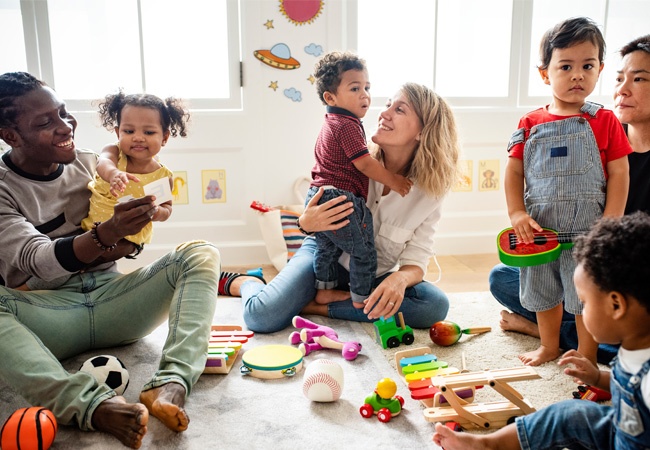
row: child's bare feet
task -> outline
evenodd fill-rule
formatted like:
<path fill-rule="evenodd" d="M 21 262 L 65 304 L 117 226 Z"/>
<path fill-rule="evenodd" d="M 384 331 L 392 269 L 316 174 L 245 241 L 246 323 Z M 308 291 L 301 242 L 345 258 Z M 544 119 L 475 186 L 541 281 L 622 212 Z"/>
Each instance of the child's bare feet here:
<path fill-rule="evenodd" d="M 115 437 L 124 445 L 135 449 L 140 448 L 143 438 L 147 431 L 147 426 L 149 415 L 147 408 L 142 404 L 138 403 L 134 404 L 128 404 L 122 396 L 116 396 L 101 402 L 94 412 L 92 418 L 93 426 L 96 430 L 108 433 Z"/>
<path fill-rule="evenodd" d="M 540 337 L 538 325 L 518 314 L 503 310 L 500 313 L 501 317 L 500 324 L 501 329 L 505 331 L 510 331 L 517 332 L 539 338 Z"/>
<path fill-rule="evenodd" d="M 541 344 L 537 350 L 529 352 L 519 355 L 519 359 L 526 365 L 531 366 L 538 366 L 547 362 L 552 361 L 558 358 L 561 354 L 560 350 L 559 348 L 551 349 Z"/>
<path fill-rule="evenodd" d="M 169 428 L 174 431 L 180 432 L 185 431 L 188 427 L 190 419 L 183 408 L 186 394 L 185 388 L 180 384 L 171 382 L 156 388 L 151 389 L 140 393 L 140 400 L 147 408 L 151 414 L 160 420 Z"/>
<path fill-rule="evenodd" d="M 334 289 L 318 289 L 314 301 L 319 304 L 324 305 L 336 302 L 348 300 L 351 298 L 350 292 Z"/>
<path fill-rule="evenodd" d="M 467 433 L 453 431 L 443 424 L 439 422 L 435 424 L 435 432 L 433 436 L 433 440 L 435 444 L 447 450 L 453 450 L 458 449 L 462 450 L 481 449 L 488 448 L 481 444 L 478 439 L 478 435 L 474 435 Z"/>

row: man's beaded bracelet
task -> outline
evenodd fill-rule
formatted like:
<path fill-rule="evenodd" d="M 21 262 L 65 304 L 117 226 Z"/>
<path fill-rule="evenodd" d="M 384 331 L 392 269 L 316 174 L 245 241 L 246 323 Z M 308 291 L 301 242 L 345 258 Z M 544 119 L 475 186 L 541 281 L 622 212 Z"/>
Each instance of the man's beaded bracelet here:
<path fill-rule="evenodd" d="M 97 231 L 97 227 L 103 222 L 94 222 L 92 227 L 90 231 L 91 231 L 91 236 L 96 245 L 103 251 L 108 251 L 108 252 L 112 251 L 117 247 L 117 243 L 114 244 L 109 246 L 104 245 L 99 239 L 98 236 Z"/>
<path fill-rule="evenodd" d="M 301 226 L 299 222 L 299 217 L 298 217 L 295 222 L 296 226 L 301 233 L 305 235 L 310 236 L 316 234 L 313 232 L 308 232 L 304 230 Z"/>

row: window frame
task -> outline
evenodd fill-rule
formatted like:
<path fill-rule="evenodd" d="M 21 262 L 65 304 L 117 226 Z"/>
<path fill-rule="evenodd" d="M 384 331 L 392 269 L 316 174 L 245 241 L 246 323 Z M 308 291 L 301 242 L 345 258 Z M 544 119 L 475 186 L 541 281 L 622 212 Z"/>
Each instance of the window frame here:
<path fill-rule="evenodd" d="M 30 73 L 44 81 L 54 89 L 57 89 L 54 76 L 47 0 L 20 0 L 25 46 L 27 69 Z M 241 17 L 240 0 L 219 0 L 227 2 L 228 44 L 228 62 L 229 94 L 228 98 L 186 98 L 193 111 L 204 111 L 243 110 L 242 62 L 240 39 Z M 95 110 L 91 103 L 97 99 L 66 99 L 69 110 L 82 112 Z M 144 67 L 144 55 L 141 51 L 140 56 L 140 65 Z M 142 27 L 141 17 L 138 17 L 139 26 Z M 142 84 L 146 89 L 146 80 L 142 80 Z"/>
<path fill-rule="evenodd" d="M 531 39 L 540 37 L 533 37 L 530 32 L 533 20 L 533 0 L 513 0 L 513 6 L 511 29 L 510 60 L 509 72 L 508 95 L 503 97 L 461 97 L 445 96 L 446 100 L 456 108 L 471 109 L 528 109 L 546 104 L 550 101 L 551 93 L 543 96 L 534 96 L 528 95 L 529 85 L 529 79 L 535 67 L 530 67 L 531 53 Z M 351 19 L 346 30 L 348 43 L 353 51 L 358 51 L 358 22 L 354 19 L 358 18 L 358 0 L 351 0 L 346 3 L 347 14 Z M 606 104 L 611 103 L 612 96 L 608 94 L 599 94 L 603 81 L 602 76 L 593 94 L 589 97 L 590 101 Z M 607 16 L 609 12 L 609 2 L 605 2 L 604 23 L 602 31 L 605 36 L 607 32 Z M 436 90 L 436 66 L 437 59 L 434 53 L 434 69 L 430 87 Z M 389 98 L 382 96 L 373 96 L 373 104 L 378 105 L 384 104 Z M 436 24 L 440 20 L 437 5 L 440 0 L 434 0 L 436 4 L 436 14 L 432 21 Z M 436 48 L 438 28 L 435 25 L 432 48 Z"/>

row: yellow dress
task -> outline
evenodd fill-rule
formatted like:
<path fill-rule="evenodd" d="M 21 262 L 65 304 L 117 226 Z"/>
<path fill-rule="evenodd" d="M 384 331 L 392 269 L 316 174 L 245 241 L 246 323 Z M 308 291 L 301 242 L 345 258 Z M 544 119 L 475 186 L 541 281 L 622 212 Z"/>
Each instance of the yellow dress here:
<path fill-rule="evenodd" d="M 94 179 L 88 183 L 88 187 L 92 193 L 90 200 L 89 215 L 82 221 L 81 226 L 86 231 L 91 229 L 94 222 L 104 222 L 113 216 L 114 208 L 119 198 L 130 195 L 134 198 L 140 198 L 145 196 L 143 186 L 161 178 L 170 178 L 174 173 L 161 164 L 160 168 L 153 172 L 145 174 L 134 174 L 140 179 L 139 183 L 129 180 L 123 193 L 118 197 L 113 196 L 110 192 L 110 183 L 104 180 L 96 172 Z M 150 243 L 154 226 L 149 222 L 138 234 L 124 237 L 128 240 L 138 245 Z M 122 152 L 119 152 L 117 168 L 121 171 L 126 172 L 127 158 Z"/>

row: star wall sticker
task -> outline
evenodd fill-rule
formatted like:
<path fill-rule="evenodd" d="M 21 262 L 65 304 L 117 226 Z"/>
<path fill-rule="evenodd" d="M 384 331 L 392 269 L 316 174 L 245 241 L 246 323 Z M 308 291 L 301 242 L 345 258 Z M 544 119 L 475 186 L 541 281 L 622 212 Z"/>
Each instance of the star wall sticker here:
<path fill-rule="evenodd" d="M 275 91 L 277 90 L 279 86 L 277 81 L 271 81 L 269 86 L 267 86 Z"/>
<path fill-rule="evenodd" d="M 274 27 L 273 22 L 273 20 L 268 19 L 264 25 L 268 29 L 273 29 Z"/>
<path fill-rule="evenodd" d="M 315 77 L 312 75 L 311 75 L 306 79 L 313 85 L 315 82 Z"/>

